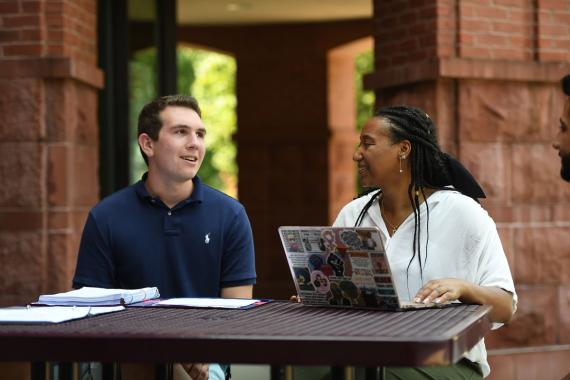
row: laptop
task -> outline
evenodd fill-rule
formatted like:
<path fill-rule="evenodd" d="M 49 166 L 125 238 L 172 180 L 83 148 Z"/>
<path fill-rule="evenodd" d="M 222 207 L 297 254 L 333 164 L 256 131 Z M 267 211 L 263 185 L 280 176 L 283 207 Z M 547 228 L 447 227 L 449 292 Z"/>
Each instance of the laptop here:
<path fill-rule="evenodd" d="M 278 230 L 296 288 L 298 294 L 302 303 L 309 305 L 380 309 L 398 311 L 443 306 L 439 304 L 427 304 L 401 301 L 398 296 L 386 254 L 384 242 L 379 229 L 375 227 L 332 227 L 280 226 Z"/>

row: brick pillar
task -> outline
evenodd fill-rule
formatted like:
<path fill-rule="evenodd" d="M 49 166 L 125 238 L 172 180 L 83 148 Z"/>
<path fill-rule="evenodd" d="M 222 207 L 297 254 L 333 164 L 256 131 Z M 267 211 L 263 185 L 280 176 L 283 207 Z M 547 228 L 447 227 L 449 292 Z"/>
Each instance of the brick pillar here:
<path fill-rule="evenodd" d="M 568 345 L 570 341 L 570 272 L 569 268 L 570 238 L 570 186 L 559 178 L 560 162 L 551 146 L 564 100 L 558 80 L 570 70 L 570 0 L 515 1 L 509 0 L 453 1 L 449 0 L 401 1 L 397 6 L 387 1 L 375 0 L 375 31 L 376 71 L 366 79 L 367 86 L 376 90 L 379 104 L 408 103 L 422 107 L 435 119 L 444 149 L 460 158 L 479 180 L 489 197 L 482 203 L 495 220 L 511 267 L 520 301 L 518 312 L 510 325 L 488 335 L 487 339 L 492 370 L 490 379 L 562 378 L 570 369 Z"/>
<path fill-rule="evenodd" d="M 326 53 L 310 39 L 282 44 L 276 42 L 287 40 L 283 31 L 268 29 L 262 38 L 250 40 L 251 49 L 236 56 L 238 69 L 237 83 L 238 107 L 237 158 L 239 166 L 239 199 L 245 204 L 253 226 L 256 251 L 256 261 L 259 279 L 255 289 L 257 295 L 269 294 L 275 298 L 287 298 L 295 292 L 285 257 L 280 245 L 277 229 L 280 225 L 320 225 L 328 223 L 328 181 L 327 158 L 328 137 L 326 104 L 327 100 L 326 85 L 327 80 Z M 266 46 L 273 46 L 270 52 Z"/>
<path fill-rule="evenodd" d="M 80 233 L 88 210 L 98 199 L 98 175 L 97 90 L 102 86 L 102 74 L 96 67 L 96 0 L 76 2 L 53 0 L 28 1 L 14 0 L 0 2 L 0 152 L 0 269 L 0 305 L 21 304 L 35 300 L 40 293 L 66 290 L 70 288 Z"/>
<path fill-rule="evenodd" d="M 356 181 L 356 166 L 352 158 L 358 142 L 355 75 L 356 69 L 355 61 L 358 54 L 372 49 L 373 40 L 370 36 L 332 49 L 328 53 L 328 121 L 330 134 L 328 151 L 329 197 L 328 222 L 332 224 L 343 206 L 352 200 L 355 195 Z"/>

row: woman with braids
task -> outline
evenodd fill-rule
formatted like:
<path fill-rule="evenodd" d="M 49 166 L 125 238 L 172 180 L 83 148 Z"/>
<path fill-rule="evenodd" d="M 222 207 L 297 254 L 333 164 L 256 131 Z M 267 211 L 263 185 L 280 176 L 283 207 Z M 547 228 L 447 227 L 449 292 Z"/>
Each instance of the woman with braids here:
<path fill-rule="evenodd" d="M 362 185 L 376 189 L 346 205 L 336 219 L 334 226 L 377 226 L 384 235 L 386 250 L 399 296 L 410 301 L 429 303 L 459 302 L 492 305 L 491 318 L 496 328 L 510 320 L 516 308 L 517 299 L 510 271 L 494 222 L 476 200 L 486 196 L 468 171 L 456 160 L 442 152 L 437 141 L 435 127 L 429 116 L 418 108 L 408 106 L 383 107 L 365 125 L 361 133 L 359 146 L 353 158 L 357 163 Z M 474 379 L 487 376 L 490 372 L 482 339 L 458 364 L 448 367 L 386 368 L 386 379 Z"/>

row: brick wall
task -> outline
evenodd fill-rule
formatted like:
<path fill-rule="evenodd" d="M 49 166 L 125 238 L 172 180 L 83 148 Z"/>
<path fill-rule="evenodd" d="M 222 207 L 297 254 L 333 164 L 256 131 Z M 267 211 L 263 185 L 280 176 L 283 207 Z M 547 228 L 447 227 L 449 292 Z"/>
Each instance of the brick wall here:
<path fill-rule="evenodd" d="M 97 169 L 98 156 L 97 109 L 97 90 L 102 84 L 102 75 L 96 67 L 96 0 L 66 1 L 52 0 L 36 1 L 12 0 L 0 2 L 0 132 L 0 267 L 5 268 L 0 279 L 0 305 L 13 305 L 32 301 L 41 293 L 68 290 L 74 268 L 77 247 L 86 212 L 98 198 Z"/>
<path fill-rule="evenodd" d="M 518 311 L 510 325 L 490 334 L 487 339 L 493 369 L 490 379 L 534 379 L 539 372 L 547 378 L 562 378 L 570 369 L 568 345 L 570 341 L 568 312 L 570 307 L 570 186 L 559 178 L 560 162 L 551 145 L 562 109 L 564 98 L 558 82 L 563 75 L 570 72 L 570 0 L 405 0 L 389 2 L 377 0 L 375 4 L 376 71 L 365 79 L 369 87 L 376 89 L 379 104 L 409 103 L 421 106 L 436 119 L 443 148 L 459 157 L 481 182 L 489 198 L 482 203 L 496 222 L 512 271 L 520 300 Z"/>
<path fill-rule="evenodd" d="M 436 5 L 431 1 L 376 1 L 374 22 L 376 26 L 375 43 L 376 51 L 384 52 L 380 55 L 376 55 L 375 66 L 379 68 L 424 60 L 435 55 L 437 46 L 437 30 L 434 26 L 435 15 L 437 11 Z"/>
<path fill-rule="evenodd" d="M 0 56 L 5 57 L 67 57 L 84 61 L 95 65 L 97 57 L 96 53 L 96 2 L 85 0 L 74 1 L 70 0 L 36 0 L 32 1 L 20 0 L 0 1 L 0 17 L 2 28 L 0 35 Z"/>

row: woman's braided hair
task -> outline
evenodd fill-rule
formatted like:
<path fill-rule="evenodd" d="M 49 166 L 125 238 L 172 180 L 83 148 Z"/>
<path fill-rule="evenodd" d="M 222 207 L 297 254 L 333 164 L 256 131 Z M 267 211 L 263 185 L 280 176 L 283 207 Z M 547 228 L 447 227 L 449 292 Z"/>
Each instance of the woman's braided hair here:
<path fill-rule="evenodd" d="M 443 189 L 445 185 L 450 183 L 447 162 L 447 156 L 442 152 L 437 140 L 435 125 L 427 113 L 418 108 L 410 106 L 381 107 L 374 115 L 384 119 L 389 129 L 389 136 L 394 144 L 407 140 L 411 143 L 410 165 L 411 171 L 411 178 L 408 188 L 408 195 L 414 214 L 414 227 L 413 254 L 408 264 L 408 270 L 416 256 L 419 263 L 420 274 L 423 278 L 422 268 L 427 258 L 429 234 L 429 205 L 425 202 L 427 214 L 426 229 L 427 237 L 423 260 L 420 246 L 421 220 L 419 209 L 420 205 L 420 193 L 425 200 L 424 188 Z"/>

